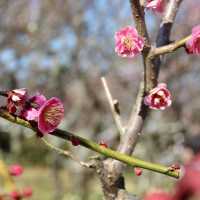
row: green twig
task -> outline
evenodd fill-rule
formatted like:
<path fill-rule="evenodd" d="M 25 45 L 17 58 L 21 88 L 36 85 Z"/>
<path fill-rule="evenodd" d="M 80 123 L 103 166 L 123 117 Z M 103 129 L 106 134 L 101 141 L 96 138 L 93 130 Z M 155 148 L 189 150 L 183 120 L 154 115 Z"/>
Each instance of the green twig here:
<path fill-rule="evenodd" d="M 83 146 L 94 151 L 99 153 L 107 157 L 109 157 L 120 161 L 134 167 L 138 167 L 161 173 L 172 177 L 179 178 L 179 172 L 178 170 L 172 171 L 169 170 L 169 167 L 144 161 L 118 152 L 113 150 L 112 149 L 103 147 L 98 144 L 94 142 L 76 135 L 67 131 L 57 129 L 53 132 L 49 134 L 71 141 L 75 140 L 79 142 L 81 146 Z M 18 117 L 16 117 L 10 114 L 5 110 L 4 109 L 0 109 L 0 116 L 5 119 L 9 121 L 28 128 L 34 130 L 32 131 L 38 132 L 37 128 L 33 127 L 29 122 L 22 119 Z"/>

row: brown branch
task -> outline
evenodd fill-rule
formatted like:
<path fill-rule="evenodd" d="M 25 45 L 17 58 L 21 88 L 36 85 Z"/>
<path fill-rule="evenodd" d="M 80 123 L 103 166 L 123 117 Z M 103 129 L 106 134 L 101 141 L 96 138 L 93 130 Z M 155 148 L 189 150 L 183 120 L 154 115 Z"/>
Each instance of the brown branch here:
<path fill-rule="evenodd" d="M 145 45 L 142 53 L 143 57 L 144 67 L 144 79 L 141 84 L 139 92 L 136 100 L 136 104 L 134 107 L 130 117 L 128 125 L 125 133 L 121 139 L 120 144 L 118 148 L 119 151 L 129 155 L 131 155 L 138 140 L 138 137 L 141 132 L 147 113 L 147 109 L 143 102 L 143 98 L 146 92 L 147 92 L 156 86 L 159 72 L 159 68 L 161 63 L 158 57 L 151 57 L 151 52 L 150 43 L 145 22 L 144 13 L 144 7 L 142 7 L 139 0 L 130 0 L 130 3 L 133 17 L 134 17 L 137 29 L 139 34 L 145 38 Z M 110 159 L 104 160 L 101 178 L 103 185 L 104 192 L 105 198 L 110 200 L 119 198 L 119 189 L 125 189 L 124 181 L 122 176 L 124 165 L 118 161 Z M 170 0 L 162 21 L 161 27 L 158 34 L 157 41 L 157 47 L 159 47 L 168 44 L 172 26 L 179 6 L 182 0 Z"/>

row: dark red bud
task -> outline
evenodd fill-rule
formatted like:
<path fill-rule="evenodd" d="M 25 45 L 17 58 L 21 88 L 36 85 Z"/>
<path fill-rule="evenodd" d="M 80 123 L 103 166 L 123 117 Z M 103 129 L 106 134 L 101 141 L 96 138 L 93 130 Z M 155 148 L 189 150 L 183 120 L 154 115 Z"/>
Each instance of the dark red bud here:
<path fill-rule="evenodd" d="M 80 141 L 76 138 L 72 137 L 71 140 L 72 145 L 76 146 L 80 145 Z"/>

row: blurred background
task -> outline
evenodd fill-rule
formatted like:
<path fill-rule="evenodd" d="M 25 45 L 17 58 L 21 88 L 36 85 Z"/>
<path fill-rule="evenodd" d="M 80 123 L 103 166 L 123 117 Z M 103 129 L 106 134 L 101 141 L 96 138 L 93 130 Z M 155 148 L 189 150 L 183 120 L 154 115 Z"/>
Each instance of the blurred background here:
<path fill-rule="evenodd" d="M 102 140 L 106 141 L 110 147 L 115 147 L 119 139 L 100 79 L 101 76 L 106 76 L 114 98 L 119 100 L 123 119 L 126 123 L 135 99 L 142 74 L 142 61 L 140 56 L 133 60 L 120 58 L 114 53 L 114 33 L 120 28 L 127 25 L 134 25 L 130 10 L 129 1 L 85 0 L 78 1 L 70 0 L 0 0 L 0 89 L 3 90 L 26 87 L 32 93 L 39 91 L 48 97 L 57 96 L 65 103 L 65 119 L 59 127 L 68 130 L 98 142 Z M 185 136 L 200 134 L 200 66 L 199 57 L 186 54 L 183 48 L 165 58 L 161 70 L 159 81 L 167 83 L 173 95 L 173 105 L 164 112 L 156 111 L 151 112 L 146 122 L 143 133 L 134 153 L 139 158 L 168 165 L 181 161 L 182 144 Z M 82 168 L 77 164 L 49 150 L 31 131 L 0 119 L 0 138 L 1 156 L 7 164 L 19 163 L 25 167 L 25 171 L 22 176 L 16 179 L 16 183 L 19 188 L 27 185 L 32 187 L 34 192 L 32 200 L 95 200 L 102 199 L 101 182 L 92 170 Z M 169 191 L 177 181 L 172 178 L 146 171 L 139 178 L 134 175 L 133 169 L 129 168 L 126 173 L 127 187 L 130 192 L 141 195 L 152 188 L 160 187 Z M 200 0 L 183 1 L 173 29 L 171 39 L 174 40 L 179 39 L 190 34 L 192 27 L 200 22 L 199 10 L 200 6 Z M 69 149 L 82 160 L 86 160 L 90 156 L 96 154 L 81 147 L 75 147 L 68 143 L 52 136 L 48 138 L 50 142 L 65 149 Z M 146 11 L 146 19 L 152 42 L 155 40 L 161 17 Z M 1 105 L 4 102 L 1 96 Z"/>

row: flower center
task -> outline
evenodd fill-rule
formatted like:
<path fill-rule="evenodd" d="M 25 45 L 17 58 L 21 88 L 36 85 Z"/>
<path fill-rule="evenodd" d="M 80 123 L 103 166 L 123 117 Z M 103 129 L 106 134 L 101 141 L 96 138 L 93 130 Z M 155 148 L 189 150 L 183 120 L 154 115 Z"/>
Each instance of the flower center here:
<path fill-rule="evenodd" d="M 132 47 L 133 49 L 134 43 L 133 39 L 129 36 L 125 37 L 122 39 L 123 46 L 124 45 L 129 51 Z"/>
<path fill-rule="evenodd" d="M 44 114 L 44 117 L 47 122 L 53 125 L 58 124 L 60 122 L 60 118 L 62 115 L 62 108 L 58 106 L 57 107 L 51 106 L 53 107 L 48 108 Z"/>

